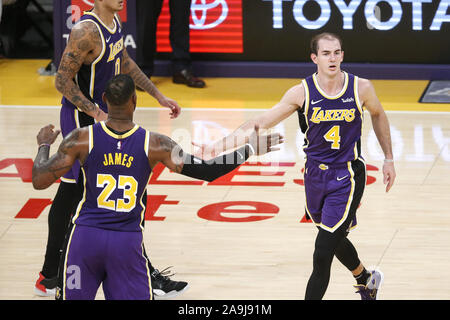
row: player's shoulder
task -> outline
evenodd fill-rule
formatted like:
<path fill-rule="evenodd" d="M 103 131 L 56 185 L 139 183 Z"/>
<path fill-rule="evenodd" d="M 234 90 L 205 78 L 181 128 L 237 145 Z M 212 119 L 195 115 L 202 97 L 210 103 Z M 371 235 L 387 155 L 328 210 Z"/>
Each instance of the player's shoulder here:
<path fill-rule="evenodd" d="M 88 20 L 82 20 L 73 26 L 70 34 L 68 46 L 75 46 L 79 49 L 85 51 L 89 51 L 101 46 L 102 40 L 99 30 L 94 21 Z"/>
<path fill-rule="evenodd" d="M 304 83 L 302 78 L 302 81 L 301 81 L 293 86 L 292 87 L 293 89 L 300 90 L 304 90 Z"/>
<path fill-rule="evenodd" d="M 72 131 L 71 131 L 67 137 L 68 139 L 69 137 L 73 140 L 80 141 L 80 142 L 89 137 L 90 131 L 91 130 L 90 127 L 92 126 L 87 126 L 85 127 L 76 128 Z"/>
<path fill-rule="evenodd" d="M 364 97 L 365 95 L 370 93 L 374 91 L 375 90 L 373 84 L 369 79 L 363 78 L 358 77 L 358 92 L 360 96 L 360 97 Z"/>
<path fill-rule="evenodd" d="M 70 132 L 63 140 L 60 145 L 59 150 L 60 150 L 65 153 L 76 152 L 88 146 L 89 136 L 89 128 L 87 127 L 83 127 L 81 128 L 77 128 Z"/>
<path fill-rule="evenodd" d="M 151 131 L 147 131 L 149 132 L 149 144 L 150 148 L 155 149 L 160 149 L 161 147 L 165 148 L 164 147 L 169 145 L 174 141 L 167 136 L 166 135 Z"/>
<path fill-rule="evenodd" d="M 290 92 L 294 94 L 299 94 L 303 95 L 304 94 L 305 86 L 303 85 L 303 81 L 301 81 L 301 82 L 294 85 L 288 89 L 288 92 Z"/>
<path fill-rule="evenodd" d="M 373 86 L 372 82 L 368 79 L 360 77 L 358 77 L 358 86 L 360 90 L 365 90 Z"/>
<path fill-rule="evenodd" d="M 95 22 L 91 20 L 81 20 L 74 25 L 70 33 L 70 38 L 71 40 L 76 41 L 87 38 L 91 39 L 94 37 L 99 37 L 99 31 L 97 26 Z"/>
<path fill-rule="evenodd" d="M 96 25 L 96 22 L 90 19 L 84 19 L 86 20 L 81 20 L 74 24 L 74 25 L 72 28 L 71 33 L 85 31 L 85 32 L 90 31 L 90 32 L 97 31 L 98 31 L 98 29 Z"/>
<path fill-rule="evenodd" d="M 370 80 L 363 78 L 358 78 L 358 93 L 360 100 L 364 102 L 368 99 L 371 99 L 376 96 L 375 88 L 373 84 Z"/>
<path fill-rule="evenodd" d="M 296 103 L 300 101 L 301 101 L 300 105 L 303 104 L 302 99 L 304 99 L 305 95 L 305 86 L 303 85 L 303 81 L 299 83 L 294 85 L 288 89 L 285 95 L 285 98 Z"/>

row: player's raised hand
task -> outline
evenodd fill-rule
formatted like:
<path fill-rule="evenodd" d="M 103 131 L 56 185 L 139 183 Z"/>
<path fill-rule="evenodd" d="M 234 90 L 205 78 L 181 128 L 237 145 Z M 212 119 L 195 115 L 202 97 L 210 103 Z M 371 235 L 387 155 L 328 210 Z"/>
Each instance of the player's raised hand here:
<path fill-rule="evenodd" d="M 394 166 L 394 162 L 392 161 L 388 161 L 390 162 L 385 161 L 383 165 L 383 183 L 386 184 L 386 192 L 388 192 L 391 188 L 394 183 L 396 176 L 395 168 Z"/>
<path fill-rule="evenodd" d="M 262 155 L 271 152 L 276 151 L 281 149 L 273 146 L 279 145 L 284 142 L 284 138 L 281 134 L 277 133 L 261 134 L 259 130 L 259 125 L 255 125 L 254 130 L 250 136 L 248 143 L 250 143 L 254 149 L 256 155 Z"/>
<path fill-rule="evenodd" d="M 42 128 L 41 128 L 37 136 L 37 144 L 40 146 L 44 144 L 48 144 L 49 145 L 53 144 L 60 132 L 60 130 L 54 130 L 54 125 L 50 124 L 46 126 Z"/>
<path fill-rule="evenodd" d="M 159 101 L 159 102 L 161 106 L 166 107 L 170 109 L 170 118 L 173 119 L 177 118 L 179 115 L 181 111 L 181 109 L 177 102 L 174 100 L 170 98 L 163 96 Z"/>

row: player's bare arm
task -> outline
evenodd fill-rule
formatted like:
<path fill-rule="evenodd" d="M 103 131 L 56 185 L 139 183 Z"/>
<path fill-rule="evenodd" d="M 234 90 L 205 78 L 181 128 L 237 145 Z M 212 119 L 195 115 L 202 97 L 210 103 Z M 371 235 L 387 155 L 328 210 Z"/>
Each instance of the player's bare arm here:
<path fill-rule="evenodd" d="M 287 118 L 295 112 L 303 105 L 305 97 L 305 91 L 302 83 L 292 87 L 284 94 L 282 98 L 277 104 L 257 118 L 256 119 L 255 124 L 259 125 L 263 128 L 268 129 L 273 127 Z M 245 127 L 249 127 L 248 123 Z"/>
<path fill-rule="evenodd" d="M 233 152 L 223 156 L 207 161 L 193 156 L 184 152 L 182 148 L 175 142 L 167 136 L 156 133 L 151 133 L 149 141 L 149 162 L 152 168 L 159 162 L 163 164 L 172 171 L 195 178 L 208 181 L 212 181 L 225 174 L 233 170 L 246 161 L 250 155 L 260 155 L 278 150 L 275 146 L 283 142 L 284 138 L 279 134 L 275 133 L 264 135 L 259 134 L 259 129 L 256 125 L 253 132 L 248 138 L 248 143 L 244 146 Z"/>
<path fill-rule="evenodd" d="M 209 159 L 223 152 L 240 146 L 248 142 L 248 138 L 255 126 L 255 125 L 262 129 L 270 129 L 287 118 L 295 112 L 303 105 L 305 97 L 305 92 L 302 84 L 300 84 L 290 88 L 284 95 L 280 101 L 270 109 L 265 112 L 261 115 L 244 123 L 232 133 L 224 138 L 209 145 L 195 145 L 201 148 L 201 152 L 199 154 L 206 159 Z"/>
<path fill-rule="evenodd" d="M 177 103 L 177 102 L 163 95 L 156 87 L 150 79 L 146 76 L 135 62 L 129 55 L 126 49 L 123 49 L 123 53 L 121 65 L 121 73 L 129 75 L 134 81 L 137 86 L 144 90 L 152 96 L 158 101 L 160 105 L 168 108 L 172 111 L 170 114 L 171 118 L 176 118 L 180 113 L 181 109 Z"/>
<path fill-rule="evenodd" d="M 79 23 L 72 29 L 67 46 L 64 51 L 61 60 L 56 76 L 55 83 L 56 89 L 60 92 L 80 110 L 98 120 L 106 120 L 107 116 L 103 111 L 86 97 L 75 83 L 73 79 L 80 69 L 83 64 L 91 64 L 98 56 L 102 49 L 102 42 L 101 37 L 97 28 L 93 23 Z"/>
<path fill-rule="evenodd" d="M 144 90 L 151 95 L 157 100 L 161 99 L 163 95 L 156 87 L 150 79 L 143 73 L 139 67 L 135 62 L 129 55 L 126 49 L 123 49 L 123 53 L 121 65 L 121 73 L 127 74 L 134 80 L 135 84 Z"/>
<path fill-rule="evenodd" d="M 135 62 L 129 55 L 125 47 L 123 53 L 121 65 L 121 73 L 129 75 L 134 81 L 136 85 L 148 93 L 152 96 L 158 101 L 160 105 L 166 107 L 170 109 L 170 117 L 173 119 L 177 117 L 180 113 L 181 109 L 177 102 L 174 100 L 164 96 L 156 87 L 152 81 L 146 76 Z M 116 15 L 120 23 L 122 23 L 120 16 Z"/>
<path fill-rule="evenodd" d="M 393 185 L 396 176 L 393 159 L 392 146 L 389 122 L 385 112 L 377 96 L 373 85 L 369 80 L 360 78 L 358 83 L 359 89 L 358 93 L 362 104 L 369 111 L 371 118 L 374 131 L 385 156 L 385 159 L 383 167 L 384 183 L 387 184 L 386 189 L 387 193 Z"/>
<path fill-rule="evenodd" d="M 182 149 L 177 143 L 167 136 L 157 133 L 152 132 L 150 135 L 149 144 L 149 162 L 152 169 L 157 163 L 161 162 L 167 167 L 174 172 L 181 173 L 183 166 L 183 155 L 184 153 Z"/>
<path fill-rule="evenodd" d="M 55 130 L 53 125 L 48 125 L 40 130 L 37 136 L 37 142 L 39 146 L 38 152 L 32 169 L 32 181 L 34 189 L 45 189 L 62 176 L 71 168 L 76 159 L 80 159 L 80 162 L 83 163 L 88 153 L 88 128 L 82 128 L 73 130 L 61 143 L 56 154 L 49 158 L 50 146 L 53 143 L 61 131 Z"/>

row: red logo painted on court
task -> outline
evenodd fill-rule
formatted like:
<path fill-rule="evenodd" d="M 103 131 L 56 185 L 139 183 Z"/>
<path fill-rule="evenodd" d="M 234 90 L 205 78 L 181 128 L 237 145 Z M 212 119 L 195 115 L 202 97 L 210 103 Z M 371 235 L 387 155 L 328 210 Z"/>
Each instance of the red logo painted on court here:
<path fill-rule="evenodd" d="M 283 187 L 292 178 L 282 179 L 287 171 L 282 168 L 294 167 L 296 162 L 281 162 L 277 163 L 263 162 L 246 162 L 238 168 L 206 185 L 211 187 L 218 186 L 275 187 Z M 278 206 L 266 202 L 244 201 L 231 201 L 208 204 L 198 210 L 198 216 L 203 219 L 224 222 L 248 222 L 264 220 L 275 217 L 279 212 Z M 0 181 L 4 178 L 18 178 L 24 183 L 32 183 L 32 174 L 33 160 L 28 158 L 7 158 L 0 160 Z M 153 168 L 151 177 L 148 185 L 165 185 L 202 186 L 206 182 L 199 180 L 176 180 L 176 178 L 168 178 L 161 177 L 164 171 L 177 175 L 160 163 Z M 53 199 L 29 198 L 14 218 L 19 219 L 37 219 L 46 208 L 51 205 Z M 180 201 L 171 198 L 165 199 L 170 195 L 148 195 L 145 216 L 145 220 L 164 221 L 166 216 L 155 215 L 162 205 L 179 205 Z M 250 178 L 252 176 L 267 177 L 266 181 L 233 180 L 237 176 Z M 246 167 L 262 168 L 277 167 L 276 171 L 260 170 L 245 171 Z M 367 176 L 366 185 L 372 184 L 376 181 L 375 177 Z M 367 171 L 379 171 L 378 167 L 367 164 Z M 313 222 L 304 215 L 299 223 L 308 223 Z M 304 185 L 303 179 L 293 179 L 294 184 Z M 249 215 L 245 217 L 237 216 L 244 213 Z M 246 208 L 236 208 L 236 206 L 243 206 Z"/>
<path fill-rule="evenodd" d="M 71 0 L 71 5 L 73 6 L 77 6 L 80 8 L 81 12 L 87 11 L 92 9 L 94 5 L 94 0 Z M 127 3 L 128 2 L 124 1 L 124 7 L 119 13 L 120 19 L 121 17 L 122 22 L 126 22 L 127 20 Z"/>
<path fill-rule="evenodd" d="M 242 5 L 242 0 L 192 0 L 191 4 L 190 27 L 190 52 L 243 53 L 243 47 Z M 163 6 L 157 28 L 157 52 L 172 52 L 169 39 L 170 27 L 170 21 L 169 0 L 164 0 Z"/>

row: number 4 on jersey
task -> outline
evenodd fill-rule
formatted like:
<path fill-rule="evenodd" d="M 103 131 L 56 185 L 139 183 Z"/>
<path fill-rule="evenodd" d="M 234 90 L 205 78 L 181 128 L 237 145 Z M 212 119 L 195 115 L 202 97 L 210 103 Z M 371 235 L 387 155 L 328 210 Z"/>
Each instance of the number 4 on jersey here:
<path fill-rule="evenodd" d="M 340 132 L 340 127 L 339 125 L 335 125 L 337 126 L 333 126 L 324 136 L 324 139 L 327 141 L 332 143 L 331 146 L 332 149 L 339 149 L 340 147 L 340 139 L 341 141 Z"/>

